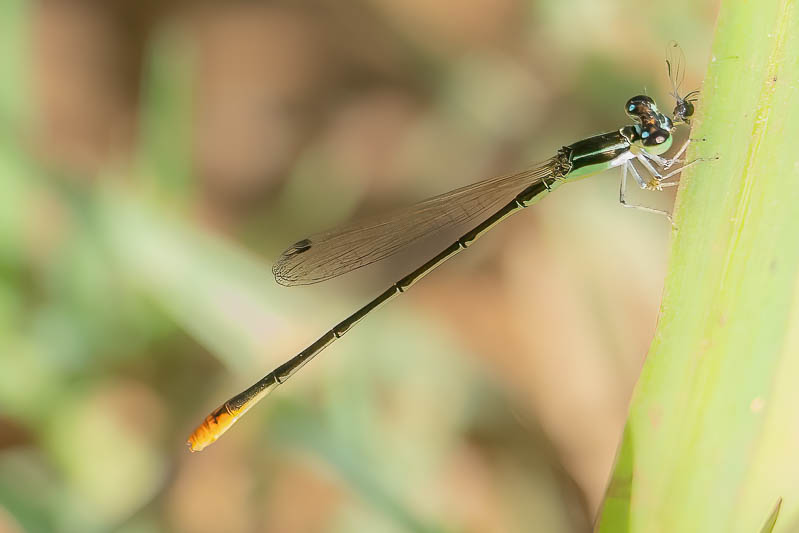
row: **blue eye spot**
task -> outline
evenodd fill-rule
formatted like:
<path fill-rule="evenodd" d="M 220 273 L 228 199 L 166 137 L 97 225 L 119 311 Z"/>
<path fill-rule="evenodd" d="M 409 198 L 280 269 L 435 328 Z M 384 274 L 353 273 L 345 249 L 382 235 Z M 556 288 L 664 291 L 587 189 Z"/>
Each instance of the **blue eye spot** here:
<path fill-rule="evenodd" d="M 628 107 L 628 111 L 632 112 L 633 111 L 635 110 L 635 106 L 636 105 L 632 104 Z"/>
<path fill-rule="evenodd" d="M 642 138 L 645 139 L 649 137 L 649 132 L 644 131 L 641 135 Z"/>

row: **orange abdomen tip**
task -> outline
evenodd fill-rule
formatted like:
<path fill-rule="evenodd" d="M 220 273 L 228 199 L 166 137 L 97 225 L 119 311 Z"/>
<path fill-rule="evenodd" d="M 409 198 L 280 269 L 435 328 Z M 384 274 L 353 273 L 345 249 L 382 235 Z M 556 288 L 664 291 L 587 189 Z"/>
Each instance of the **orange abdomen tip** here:
<path fill-rule="evenodd" d="M 189 437 L 187 443 L 193 453 L 202 450 L 214 442 L 233 425 L 242 413 L 241 411 L 235 413 L 230 411 L 227 402 L 207 416 L 203 422 L 199 425 Z"/>

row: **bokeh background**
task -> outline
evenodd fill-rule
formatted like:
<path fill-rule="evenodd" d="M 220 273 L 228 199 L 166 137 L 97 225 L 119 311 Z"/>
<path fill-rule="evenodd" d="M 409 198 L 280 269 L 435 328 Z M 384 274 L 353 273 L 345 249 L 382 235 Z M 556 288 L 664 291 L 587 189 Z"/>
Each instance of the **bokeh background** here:
<path fill-rule="evenodd" d="M 544 202 L 500 225 L 473 248 L 359 325 L 201 454 L 190 454 L 184 440 L 207 412 L 272 369 L 452 239 L 442 234 L 381 264 L 320 285 L 285 289 L 273 281 L 269 265 L 289 243 L 344 221 L 396 207 L 549 157 L 562 145 L 624 124 L 623 103 L 643 91 L 670 106 L 663 58 L 667 41 L 677 39 L 688 54 L 687 88 L 698 88 L 709 54 L 717 1 L 478 0 L 471 2 L 406 0 L 177 2 L 0 0 L 0 531 L 96 532 L 435 532 L 589 531 L 608 479 L 630 395 L 655 326 L 670 231 L 666 219 L 619 207 L 616 171 L 562 189 Z M 635 191 L 637 201 L 669 206 L 670 196 Z"/>

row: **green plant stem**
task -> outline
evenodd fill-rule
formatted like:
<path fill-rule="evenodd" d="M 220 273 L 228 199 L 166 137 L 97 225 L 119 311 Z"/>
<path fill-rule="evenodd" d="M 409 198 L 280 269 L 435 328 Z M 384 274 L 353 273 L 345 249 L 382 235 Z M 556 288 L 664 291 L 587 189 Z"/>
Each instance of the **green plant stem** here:
<path fill-rule="evenodd" d="M 795 0 L 727 1 L 721 6 L 713 50 L 692 137 L 708 139 L 693 146 L 689 156 L 720 157 L 684 173 L 678 196 L 672 252 L 657 331 L 633 398 L 623 440 L 596 529 L 603 532 L 758 531 L 777 499 L 783 497 L 784 505 L 774 531 L 788 531 L 799 509 L 799 462 L 795 461 L 799 438 L 799 174 L 799 7 Z"/>

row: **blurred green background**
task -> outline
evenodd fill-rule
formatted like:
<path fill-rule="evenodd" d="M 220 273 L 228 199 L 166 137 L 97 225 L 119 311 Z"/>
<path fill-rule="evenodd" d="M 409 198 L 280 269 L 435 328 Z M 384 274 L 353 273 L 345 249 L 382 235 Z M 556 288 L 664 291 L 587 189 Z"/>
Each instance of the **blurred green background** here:
<path fill-rule="evenodd" d="M 643 91 L 671 107 L 663 59 L 667 41 L 677 39 L 688 54 L 687 89 L 698 87 L 707 61 L 717 2 L 680 0 L 665 3 L 585 0 L 438 2 L 383 0 L 273 2 L 0 1 L 0 531 L 246 532 L 589 531 L 605 487 L 626 415 L 628 399 L 655 326 L 667 250 L 668 224 L 663 218 L 619 207 L 616 171 L 566 188 L 497 228 L 469 252 L 433 273 L 408 294 L 370 317 L 200 454 L 189 454 L 184 440 L 209 411 L 301 349 L 451 239 L 440 235 L 391 260 L 322 285 L 287 289 L 274 283 L 269 266 L 282 249 L 299 239 L 347 220 L 399 206 L 551 156 L 561 145 L 625 124 L 623 103 Z M 669 197 L 637 193 L 638 201 L 668 205 Z"/>

